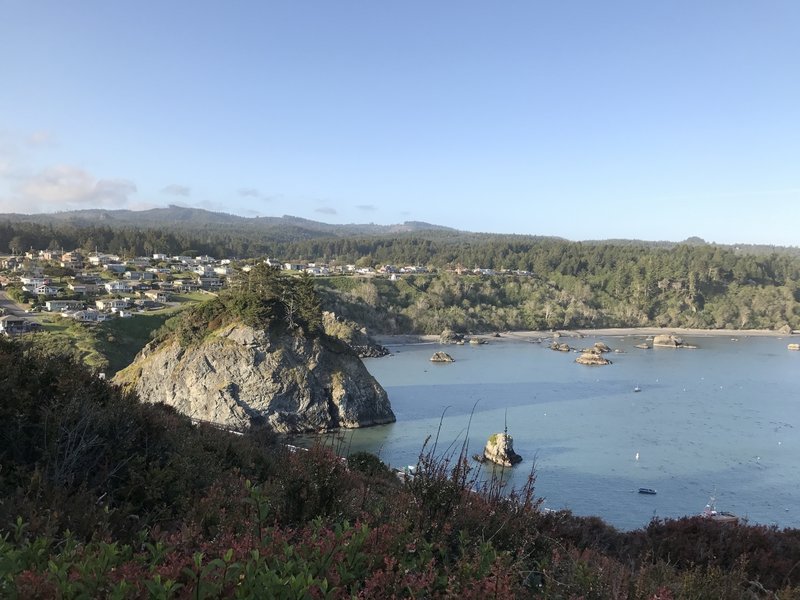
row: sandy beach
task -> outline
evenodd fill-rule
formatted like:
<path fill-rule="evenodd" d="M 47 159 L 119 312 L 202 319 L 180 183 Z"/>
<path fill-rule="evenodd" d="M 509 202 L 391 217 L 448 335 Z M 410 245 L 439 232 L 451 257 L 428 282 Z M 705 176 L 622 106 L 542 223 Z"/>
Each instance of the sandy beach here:
<path fill-rule="evenodd" d="M 755 329 L 742 330 L 726 329 L 703 329 L 644 327 L 640 328 L 613 328 L 591 329 L 544 331 L 513 331 L 501 332 L 498 337 L 495 333 L 471 335 L 466 338 L 476 338 L 494 343 L 505 342 L 528 342 L 546 339 L 552 339 L 556 333 L 563 338 L 641 336 L 645 337 L 663 334 L 673 334 L 677 336 L 686 338 L 703 337 L 720 337 L 743 338 L 754 336 L 766 336 L 780 338 L 788 338 L 797 337 L 797 332 L 790 334 L 783 333 L 771 330 Z M 439 335 L 432 335 L 398 334 L 400 335 L 376 335 L 372 337 L 379 343 L 386 346 L 391 345 L 432 344 L 438 343 Z"/>

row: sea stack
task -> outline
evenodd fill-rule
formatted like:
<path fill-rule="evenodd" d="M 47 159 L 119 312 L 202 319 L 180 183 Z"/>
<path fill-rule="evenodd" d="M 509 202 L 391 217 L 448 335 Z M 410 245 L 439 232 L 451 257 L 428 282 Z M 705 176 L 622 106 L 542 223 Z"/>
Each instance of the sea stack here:
<path fill-rule="evenodd" d="M 510 467 L 522 461 L 522 457 L 513 450 L 513 438 L 506 433 L 495 433 L 489 437 L 484 449 L 484 458 L 501 466 Z"/>
<path fill-rule="evenodd" d="M 455 360 L 448 354 L 442 351 L 436 351 L 431 357 L 429 361 L 439 363 L 451 363 Z"/>

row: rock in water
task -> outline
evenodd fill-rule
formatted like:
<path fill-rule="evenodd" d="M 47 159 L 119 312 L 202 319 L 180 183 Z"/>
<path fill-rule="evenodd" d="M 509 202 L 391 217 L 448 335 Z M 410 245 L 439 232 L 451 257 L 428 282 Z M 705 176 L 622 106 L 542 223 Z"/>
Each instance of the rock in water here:
<path fill-rule="evenodd" d="M 600 366 L 605 365 L 612 364 L 611 361 L 605 358 L 599 353 L 590 351 L 589 351 L 585 352 L 578 357 L 575 362 L 585 365 L 593 365 Z"/>
<path fill-rule="evenodd" d="M 484 458 L 490 461 L 503 466 L 510 467 L 522 461 L 522 457 L 513 450 L 513 438 L 506 433 L 497 433 L 490 436 L 484 448 Z"/>
<path fill-rule="evenodd" d="M 115 381 L 134 390 L 143 401 L 168 404 L 192 418 L 238 429 L 262 423 L 279 432 L 327 431 L 341 427 L 354 428 L 394 422 L 395 418 L 385 391 L 369 373 L 359 358 L 342 342 L 325 335 L 311 338 L 287 333 L 276 335 L 238 323 L 219 328 L 196 345 L 184 347 L 174 337 L 159 345 L 151 343 L 140 353 L 132 364 L 116 376 Z"/>
<path fill-rule="evenodd" d="M 684 342 L 682 338 L 672 335 L 668 335 L 662 334 L 660 335 L 656 335 L 653 340 L 653 346 L 668 347 L 679 347 L 684 345 Z"/>
<path fill-rule="evenodd" d="M 431 362 L 448 363 L 455 362 L 453 358 L 448 354 L 442 351 L 436 351 L 430 359 Z"/>

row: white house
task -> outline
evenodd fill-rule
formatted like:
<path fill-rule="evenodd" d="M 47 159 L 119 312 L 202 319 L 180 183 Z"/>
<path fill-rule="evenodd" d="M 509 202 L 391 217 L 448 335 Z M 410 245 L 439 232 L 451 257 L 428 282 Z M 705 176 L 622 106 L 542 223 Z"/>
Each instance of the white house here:
<path fill-rule="evenodd" d="M 82 322 L 102 322 L 111 318 L 109 314 L 92 309 L 88 309 L 84 310 L 81 310 L 71 313 L 70 317 L 77 321 Z"/>
<path fill-rule="evenodd" d="M 50 300 L 45 302 L 46 310 L 50 312 L 60 312 L 64 310 L 75 310 L 83 308 L 84 303 L 76 300 Z"/>
<path fill-rule="evenodd" d="M 107 283 L 103 286 L 108 294 L 130 293 L 132 289 L 129 283 L 125 281 L 112 281 Z"/>
<path fill-rule="evenodd" d="M 130 304 L 128 299 L 102 299 L 95 302 L 97 309 L 101 311 L 111 311 L 123 309 L 128 308 L 129 304 Z"/>

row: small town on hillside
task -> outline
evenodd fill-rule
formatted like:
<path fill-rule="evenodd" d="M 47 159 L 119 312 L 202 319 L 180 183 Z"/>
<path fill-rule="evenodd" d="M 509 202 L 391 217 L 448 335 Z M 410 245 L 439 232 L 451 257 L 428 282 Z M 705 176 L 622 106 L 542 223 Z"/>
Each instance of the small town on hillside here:
<path fill-rule="evenodd" d="M 95 251 L 85 256 L 79 251 L 30 250 L 23 255 L 13 255 L 0 258 L 0 287 L 8 297 L 20 304 L 28 306 L 25 313 L 48 312 L 83 323 L 97 323 L 113 318 L 127 318 L 138 312 L 162 309 L 178 294 L 199 293 L 214 293 L 224 288 L 237 273 L 249 271 L 257 260 L 241 261 L 229 258 L 219 259 L 209 256 L 168 255 L 159 253 L 126 259 L 120 256 Z M 292 273 L 307 273 L 316 277 L 347 275 L 366 277 L 385 277 L 394 280 L 403 275 L 430 273 L 431 269 L 418 265 L 398 267 L 394 265 L 371 266 L 333 265 L 299 261 L 283 261 L 267 258 L 262 260 L 267 265 Z M 4 309 L 0 308 L 0 334 L 11 335 L 35 331 L 40 324 L 21 315 L 3 314 Z M 527 277 L 533 274 L 523 271 L 500 271 L 478 267 L 471 269 L 456 267 L 452 272 L 487 276 L 510 274 Z"/>

